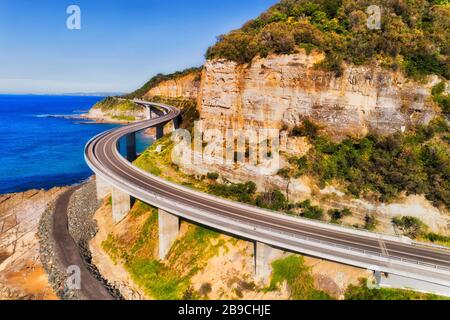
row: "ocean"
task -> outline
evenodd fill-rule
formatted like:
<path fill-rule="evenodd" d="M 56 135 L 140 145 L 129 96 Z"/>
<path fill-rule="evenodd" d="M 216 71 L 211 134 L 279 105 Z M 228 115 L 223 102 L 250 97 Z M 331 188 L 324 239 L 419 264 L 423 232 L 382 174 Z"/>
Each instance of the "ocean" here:
<path fill-rule="evenodd" d="M 79 96 L 6 95 L 0 95 L 0 194 L 18 192 L 33 189 L 49 189 L 56 186 L 63 186 L 77 184 L 89 178 L 93 173 L 85 163 L 83 153 L 86 142 L 95 135 L 119 125 L 109 124 L 83 124 L 84 120 L 76 119 L 77 115 L 87 112 L 101 97 Z M 140 132 L 137 136 L 137 148 L 140 153 L 153 142 L 152 138 Z"/>

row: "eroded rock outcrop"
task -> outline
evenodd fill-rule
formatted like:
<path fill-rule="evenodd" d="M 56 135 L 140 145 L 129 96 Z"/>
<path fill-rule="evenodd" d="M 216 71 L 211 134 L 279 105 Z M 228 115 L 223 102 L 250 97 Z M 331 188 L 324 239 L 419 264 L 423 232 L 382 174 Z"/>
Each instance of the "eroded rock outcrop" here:
<path fill-rule="evenodd" d="M 387 134 L 406 129 L 416 123 L 426 123 L 437 114 L 429 92 L 431 85 L 422 85 L 407 79 L 400 73 L 391 72 L 375 66 L 346 66 L 341 77 L 336 77 L 333 73 L 320 70 L 314 66 L 324 58 L 322 54 L 314 53 L 307 55 L 303 53 L 288 55 L 270 56 L 266 58 L 255 58 L 250 66 L 239 65 L 234 62 L 225 60 L 215 60 L 207 61 L 204 68 L 199 98 L 199 105 L 201 109 L 201 118 L 211 126 L 222 128 L 243 128 L 251 126 L 276 128 L 291 127 L 300 123 L 304 118 L 308 118 L 321 125 L 337 139 L 347 135 L 361 136 L 371 132 Z"/>
<path fill-rule="evenodd" d="M 8 194 L 0 196 L 0 299 L 57 299 L 48 282 L 47 276 L 40 262 L 40 251 L 39 240 L 37 236 L 37 232 L 40 219 L 47 206 L 59 196 L 66 188 L 54 188 L 48 191 L 40 190 L 32 190 L 22 193 Z"/>
<path fill-rule="evenodd" d="M 190 99 L 197 99 L 199 91 L 200 85 L 200 79 L 199 72 L 192 72 L 187 74 L 170 80 L 164 81 L 149 90 L 144 96 L 144 98 L 149 99 L 153 97 L 179 98 Z"/>

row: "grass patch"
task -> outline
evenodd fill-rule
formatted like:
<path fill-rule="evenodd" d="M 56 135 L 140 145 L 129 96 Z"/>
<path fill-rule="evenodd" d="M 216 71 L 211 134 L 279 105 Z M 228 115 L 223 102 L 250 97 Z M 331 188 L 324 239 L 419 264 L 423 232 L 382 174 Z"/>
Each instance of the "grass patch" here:
<path fill-rule="evenodd" d="M 448 300 L 448 298 L 432 294 L 427 294 L 409 290 L 397 289 L 384 288 L 374 289 L 369 289 L 366 284 L 366 280 L 361 280 L 360 285 L 350 285 L 347 290 L 345 294 L 345 299 L 348 300 Z"/>
<path fill-rule="evenodd" d="M 272 263 L 272 276 L 270 284 L 267 290 L 271 291 L 275 290 L 285 281 L 286 281 L 291 291 L 291 298 L 297 300 L 328 300 L 332 298 L 326 293 L 314 288 L 314 281 L 310 271 L 310 268 L 304 265 L 304 258 L 297 255 L 292 255 L 283 259 L 277 260 Z"/>
<path fill-rule="evenodd" d="M 205 266 L 209 258 L 217 254 L 220 247 L 224 245 L 224 241 L 219 239 L 219 233 L 193 225 L 189 225 L 186 234 L 175 242 L 165 261 L 161 261 L 157 258 L 158 218 L 157 210 L 137 200 L 130 213 L 129 220 L 131 227 L 144 218 L 135 234 L 135 238 L 129 239 L 127 234 L 120 236 L 110 234 L 106 240 L 102 243 L 102 247 L 115 263 L 122 263 L 131 276 L 134 282 L 138 285 L 150 296 L 156 299 L 165 300 L 193 299 L 199 296 L 190 286 L 190 278 Z"/>
<path fill-rule="evenodd" d="M 113 119 L 121 121 L 129 121 L 129 122 L 137 120 L 136 119 L 136 117 L 134 116 L 119 115 L 117 116 L 112 116 L 112 120 Z"/>

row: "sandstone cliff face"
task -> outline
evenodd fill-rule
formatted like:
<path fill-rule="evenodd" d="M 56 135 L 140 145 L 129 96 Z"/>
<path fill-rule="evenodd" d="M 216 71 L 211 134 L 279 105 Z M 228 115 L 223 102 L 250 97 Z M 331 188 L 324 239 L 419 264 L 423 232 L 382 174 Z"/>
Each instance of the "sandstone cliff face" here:
<path fill-rule="evenodd" d="M 174 98 L 197 99 L 198 94 L 200 85 L 200 80 L 197 71 L 174 79 L 172 80 L 164 81 L 155 87 L 149 90 L 143 97 L 149 99 L 156 96 L 161 97 Z"/>
<path fill-rule="evenodd" d="M 40 219 L 49 204 L 57 198 L 67 188 L 54 188 L 48 191 L 40 190 L 32 190 L 22 193 L 8 194 L 0 196 L 0 300 L 5 299 L 57 299 L 50 285 L 46 274 L 40 262 L 40 249 L 39 240 L 37 236 L 37 231 Z"/>
<path fill-rule="evenodd" d="M 300 53 L 291 55 L 271 56 L 264 58 L 255 58 L 250 67 L 240 66 L 234 62 L 223 60 L 207 61 L 204 68 L 199 96 L 199 105 L 201 109 L 201 117 L 211 126 L 222 128 L 243 128 L 249 126 L 262 126 L 274 128 L 292 127 L 306 118 L 323 125 L 336 139 L 348 135 L 362 136 L 370 132 L 387 134 L 406 129 L 412 125 L 419 123 L 426 123 L 436 115 L 430 96 L 430 86 L 420 85 L 404 78 L 400 73 L 389 72 L 378 67 L 356 66 L 347 66 L 342 77 L 336 77 L 331 73 L 314 68 L 314 64 L 323 59 L 322 55 L 314 53 L 310 55 Z"/>

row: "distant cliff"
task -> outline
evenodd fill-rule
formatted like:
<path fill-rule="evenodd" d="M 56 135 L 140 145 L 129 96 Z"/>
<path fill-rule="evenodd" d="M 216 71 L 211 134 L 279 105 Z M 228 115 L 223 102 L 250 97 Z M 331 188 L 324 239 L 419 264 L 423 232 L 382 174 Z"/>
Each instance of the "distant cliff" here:
<path fill-rule="evenodd" d="M 196 69 L 195 71 L 176 77 L 172 79 L 163 81 L 156 86 L 148 90 L 148 91 L 143 97 L 147 99 L 151 99 L 154 97 L 177 98 L 190 99 L 197 99 L 198 94 L 200 86 L 200 73 Z"/>
<path fill-rule="evenodd" d="M 93 106 L 88 113 L 84 115 L 86 118 L 100 122 L 129 122 L 133 121 L 146 119 L 146 114 L 144 108 L 128 100 L 117 98 L 111 97 L 107 97 Z"/>
<path fill-rule="evenodd" d="M 167 98 L 196 99 L 200 85 L 201 73 L 202 68 L 191 68 L 170 74 L 159 74 L 153 77 L 139 89 L 125 96 L 125 98 L 131 99 L 137 97 L 150 99 L 157 96 Z"/>

